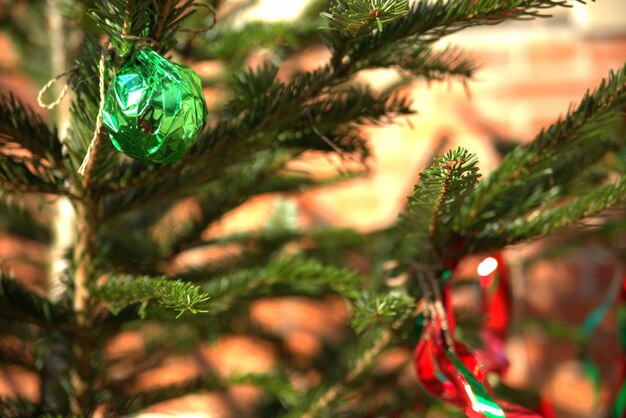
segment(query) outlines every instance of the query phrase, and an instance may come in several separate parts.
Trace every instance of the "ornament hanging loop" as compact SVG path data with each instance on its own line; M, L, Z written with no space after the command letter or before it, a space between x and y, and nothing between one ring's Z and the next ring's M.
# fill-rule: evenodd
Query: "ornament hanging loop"
M78 66L74 66L69 69L53 78L44 85L39 92L37 97L37 101L40 107L48 109L52 109L59 105L69 90L69 86L71 78L78 70ZM68 80L63 87L58 97L53 102L49 103L44 102L43 96L57 81L67 76Z
M206 27L202 28L180 28L179 31L182 32L186 32L195 34L204 33L212 29L216 25L217 21L217 14L215 8L211 5L207 3L201 3L195 2L191 5L197 8L204 8L208 10L211 15L212 21L210 25Z

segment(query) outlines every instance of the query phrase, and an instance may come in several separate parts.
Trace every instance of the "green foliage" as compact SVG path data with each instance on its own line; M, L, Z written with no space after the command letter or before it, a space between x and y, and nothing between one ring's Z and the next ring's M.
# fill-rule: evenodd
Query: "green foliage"
M233 97L226 107L227 115L230 114L234 116L243 112L253 103L276 93L282 84L275 82L279 67L267 62L255 69L244 69L234 74L230 81L230 87Z
M433 262L447 260L455 236L454 219L465 199L478 184L479 173L476 156L463 148L459 148L435 159L434 163L420 173L420 183L415 186L413 193L408 199L406 211L401 216L402 226L406 229L418 252L416 256L421 261Z
M214 311L226 310L233 304L251 296L258 296L262 295L273 286L282 285L304 292L314 292L325 288L330 289L348 298L353 298L358 295L357 288L360 278L356 273L346 269L324 264L312 259L300 258L287 258L271 261L264 267L249 269L238 269L230 273L214 279L204 285L202 289L212 296Z
M244 374L235 374L228 377L228 383L233 384L239 384L252 385L276 396L285 407L289 407L296 404L300 399L301 394L293 385L287 376L283 376L278 374L252 373L248 373Z
M626 195L626 176L622 178L614 184L595 188L590 192L566 202L550 207L543 208L539 211L530 214L524 218L518 218L503 225L499 225L493 229L486 229L474 239L478 240L487 240L489 248L497 248L534 237L551 233L564 227L579 223L582 219L596 215L622 201Z
M196 378L183 382L156 388L147 391L143 391L132 395L120 394L116 400L115 411L121 414L136 413L148 406L183 396L188 393L200 390L217 390L224 389L225 385L217 375L213 373L207 373Z
M202 19L187 19L197 6L190 0L116 0L75 2L62 0L67 19L88 31L69 81L72 100L70 130L63 148L54 130L12 96L0 98L0 144L6 157L0 163L0 188L11 191L67 194L77 208L78 243L67 252L73 263L67 274L79 285L87 281L89 292L84 312L76 313L64 302L54 304L11 279L0 276L0 310L3 333L35 345L33 359L12 350L0 350L1 360L41 367L43 406L80 403L84 410L103 403L114 413L133 413L153 403L201 390L224 390L235 384L250 384L266 390L273 413L296 417L372 415L371 404L399 416L415 403L415 393L402 388L378 404L380 387L398 387L397 372L368 373L378 356L391 346L410 346L407 336L419 295L411 279L399 290L389 290L384 267L389 260L399 260L397 271L424 267L433 271L469 253L493 249L559 230L617 204L626 195L624 122L626 67L615 73L530 144L513 149L489 177L480 184L476 156L461 148L448 152L423 171L398 225L368 234L317 225L307 230L298 229L290 209L276 211L259 230L205 239L205 231L248 200L260 194L295 192L364 175L368 170L357 168L321 179L309 173L290 170L288 164L308 151L337 154L364 163L370 152L360 126L393 122L396 117L412 114L411 102L399 83L380 90L355 82L358 71L381 68L397 69L407 81L418 78L430 81L472 78L477 68L461 49L453 47L438 50L433 43L448 34L469 27L544 16L549 8L573 5L570 0L439 0L410 2L403 0L334 0L322 17L329 26L323 36L332 57L314 71L295 72L280 61L318 43L316 29L328 3L317 0L297 23L246 23L234 29L240 7L224 10L221 0L209 3L219 9L220 22L212 32L194 37L181 34L181 25L200 24ZM190 153L173 165L143 164L116 153L105 134L93 156L94 176L86 180L75 174L94 133L99 106L99 59L105 53L104 85L135 48L153 48L167 55L174 47L176 60L221 60L219 76L203 80L221 93L208 126ZM353 310L352 325L359 335L349 334L339 343L326 341L312 367L325 366L325 356L334 358L332 371L321 368L323 383L301 393L291 379L304 371L283 357L275 373L223 376L207 373L185 383L134 394L126 392L137 373L146 372L174 353L180 354L226 333L250 334L280 346L284 342L256 326L246 315L251 301L267 296L298 295L320 299L331 292L345 297ZM131 329L144 331L152 327L159 330L145 337L147 357L129 366L129 375L116 380L102 372L111 365L101 351L110 337ZM183 270L175 281L164 275L183 251L204 247L220 250L230 245L238 252ZM49 241L50 230L27 219L19 224L8 212L0 227ZM476 341L481 322L470 316L458 319L459 336ZM35 406L17 400L0 405L0 415L32 415ZM86 392L76 396L68 383L72 368L88 382ZM191 197L197 209L189 220L177 218L179 203ZM104 51L98 40L102 30L111 40L113 49ZM57 398L51 382L71 389ZM363 404L342 401L353 390ZM19 26L17 36L26 40L30 34ZM186 312L206 314L169 320ZM41 7L32 6L41 22ZM83 16L89 7L93 22ZM360 273L341 266L358 266ZM116 315L95 308L103 305ZM0 12L0 25L8 24Z
M518 147L509 153L498 167L468 198L455 220L461 234L469 239L466 243L466 251L482 251L542 233L554 231L559 224L567 225L573 222L577 213L581 219L586 214L596 213L596 209L616 203L622 186L603 188L608 200L601 199L603 203L593 204L590 200L599 196L594 190L588 191L588 197L558 209L557 199L569 194L580 194L581 188L577 186L578 191L568 191L567 184L580 178L581 170L597 162L609 151L624 146L623 130L626 125L620 113L626 101L626 66L616 72L611 72L595 91L586 94L577 108L570 110L566 116L544 130L528 145ZM548 211L535 220L535 210ZM550 223L539 228L538 222L543 221ZM497 241L485 240L486 235Z
M7 205L0 205L0 231L17 236L21 238L38 241L47 244L51 241L52 232L48 225L42 224L36 216L41 214L41 211L33 211L23 208L15 207Z
M328 11L320 14L328 22L328 29L336 30L347 36L353 37L375 29L379 31L383 31L383 25L405 16L409 11L408 0L333 0Z
M127 56L131 52L135 39L131 37L147 37L149 33L152 22L156 20L154 15L158 12L155 8L155 2L146 0L130 0L126 2L110 1L93 2L94 9L90 13L97 25L105 31L109 37L116 51L123 57Z
M359 336L358 340L350 345L343 347L340 356L335 361L331 370L327 371L325 380L317 387L302 397L299 404L280 416L282 418L330 416L341 416L341 407L343 407L343 412L349 415L349 411L345 410L345 405L342 401L342 395L354 388L370 369L380 354L386 349L389 342L389 333L378 326Z
M68 324L72 318L72 314L67 307L59 304L53 304L35 293L27 289L13 278L2 272L0 275L0 311L3 317L12 321L17 321L28 322L43 327Z
M37 404L31 402L21 398L5 397L0 397L0 416L8 418L16 418L37 416L37 412L39 409Z
M199 46L198 56L207 59L214 59L223 60L226 65L233 68L240 68L241 64L251 55L259 49L273 51L280 59L299 51L303 47L314 42L318 37L318 24L316 20L301 19L295 24L284 22L250 22L237 29L230 27L226 28L219 22L217 28L206 34L206 42Z
M124 57L130 53L136 41L155 47L160 52L169 50L175 43L175 36L180 27L183 20L193 12L193 2L189 0L179 2L168 0L132 0L126 1L109 0L101 2L95 2L91 12L96 22L109 36L119 54Z
M354 308L355 310L351 324L357 333L360 333L373 325L385 326L390 327L395 323L406 319L412 314L416 303L414 299L407 295L398 291L392 291L386 294L378 295L357 301Z
M377 31L368 36L357 37L347 42L341 37L330 37L329 44L334 53L333 62L344 72L348 72L363 59L379 52L422 42L432 42L447 35L469 27L480 25L498 24L507 19L529 19L546 16L542 11L554 7L566 7L571 3L566 0L514 0L503 2L499 0L489 0L477 2L473 0L462 0L451 2L442 0L414 2L406 16L387 24L384 31Z
M202 292L200 288L190 283L186 283L179 280L173 280L162 277L140 277L127 276L123 277L110 277L103 286L91 289L93 293L102 299L113 313L119 312L126 307L132 304L141 303L145 304L151 300L155 300L164 307L178 312L180 317L185 312L195 313L208 312L206 303L210 298L209 294ZM139 312L143 312L145 305Z
M458 77L464 79L468 79L472 77L477 68L476 64L467 57L461 49L454 47L447 47L441 50L435 50L427 43L409 43L405 45L400 44L398 48L384 50L366 57L356 67L360 69L386 67L397 68L405 71L416 77L420 77L429 80L443 80L450 77Z
M24 149L32 153L32 159L38 162L41 167L45 163L41 162L46 160L49 164L58 169L62 167L62 146L55 131L49 129L42 119L33 110L19 102L14 96L8 95L0 94L0 147L5 148L11 144L15 144ZM46 169L50 170L49 165Z
M43 158L58 162L61 158L61 145L58 140L55 132L50 131L46 124L42 121L41 117L35 114L33 110L25 106L21 103L12 95L7 96L3 94L0 97L0 132L3 146L8 142L15 142L27 149Z

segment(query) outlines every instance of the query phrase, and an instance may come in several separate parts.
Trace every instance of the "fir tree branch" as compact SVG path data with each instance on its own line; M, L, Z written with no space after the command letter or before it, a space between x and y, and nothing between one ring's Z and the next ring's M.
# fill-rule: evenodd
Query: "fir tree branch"
M155 17L155 20L150 31L149 37L160 42L161 46L159 51L163 52L168 50L174 46L176 42L176 36L180 28L181 22L195 12L193 0L175 1L177 0L156 0L154 3L158 4L158 13Z
M166 258L171 259L181 252L197 243L199 237L209 224L215 222L231 210L240 205L251 196L258 194L258 189L266 182L271 179L284 164L291 159L292 155L280 153L269 157L267 161L259 160L214 184L209 188L205 188L198 197L198 204L200 208L200 216L195 217L186 223L175 227L175 235L168 234L167 247L164 252ZM228 189L223 188L224 183L231 184Z
M6 397L2 396L0 399L0 416L8 418L30 417L37 416L39 409L38 405L25 399L21 398Z
M36 155L27 156L21 155L21 150L17 150L10 145L6 145L0 152L0 190L15 192L34 193L43 193L65 195L71 196L71 193L63 187L63 181L62 172L51 166L50 162L41 159Z
M155 2L152 0L131 0L125 1L115 0L95 1L92 8L89 13L98 26L102 28L108 36L119 56L126 57L132 50L135 42L143 37L145 37L154 18L155 12ZM156 41L159 38L152 38Z
M444 36L469 27L488 24L493 25L508 19L527 19L547 16L541 11L555 7L569 7L569 0L483 0L479 1L469 0L460 0L452 2L442 0L414 2L407 16L386 25L385 30L374 33L370 36L357 38L347 43L334 41L334 53L333 62L341 64L342 72L349 72L350 68L367 56L394 45L398 41L426 41L431 42ZM349 57L349 62L343 62L342 57Z
M62 145L59 140L55 131L51 131L41 118L30 108L25 106L21 103L12 95L7 96L0 93L0 145L4 146L8 142L15 142L41 159L49 161L56 169L64 170L62 151Z
M309 44L319 43L318 19L304 19L300 17L295 23L282 22L254 21L246 23L240 28L226 27L220 24L205 35L206 41L190 52L200 59L208 59L221 60L230 67L238 68L252 54L260 49L273 51L282 58L292 54L296 54ZM223 15L219 21L225 22Z
M470 60L462 49L449 46L442 50L434 50L429 43L417 43L409 42L405 45L401 44L392 49L384 50L366 57L355 65L357 69L380 68L397 68L407 72L416 77L420 77L430 81L437 81L452 77L459 77L463 79L468 79L472 77L478 66Z
M274 394L280 400L281 404L290 407L295 405L300 396L299 392L293 385L289 379L285 376L277 374L261 373L248 373L244 374L234 374L227 377L227 383L235 385L240 384L251 385L270 393Z
M598 187L581 196L577 196L567 202L551 207L541 207L528 215L505 222L495 222L486 226L484 230L475 237L471 237L468 243L475 251L483 251L501 247L539 236L549 234L568 226L575 225L585 218L596 215L622 201L626 195L626 176L622 178L614 184Z
M69 192L61 192L55 187L48 185L31 185L12 183L0 181L0 190L3 191L13 193L21 193L56 194L66 195L70 196Z
M158 15L152 28L149 35L151 38L156 40L161 38L161 36L164 31L167 22L170 17L173 13L177 2L174 0L159 0Z
M5 273L0 272L0 310L6 318L13 318L24 322L29 322L35 325L45 328L52 326L63 328L69 331L71 327L67 328L72 320L72 316L67 307L59 304L54 304L34 293L28 290L11 277L7 277Z
M415 186L413 193L408 199L407 208L401 216L401 224L415 241L416 249L420 257L431 258L435 253L439 260L424 260L422 261L441 262L448 259L450 242L454 234L453 217L461 206L465 198L478 185L479 172L477 166L478 162L475 155L462 148L456 150L451 151L441 157L436 158L434 164L423 170L420 174L420 183Z
M312 418L319 416L328 416L328 411L332 404L336 402L352 385L356 380L362 376L379 356L389 345L393 339L393 333L390 329L386 329L374 334L375 338L367 340L367 344L360 344L356 349L356 353L352 353L348 358L353 360L354 364L350 366L347 373L338 381L330 386L323 387L321 390L317 390L311 402L302 408L298 408L285 416L289 417Z
M212 180L225 176L225 170L231 171L241 158L236 145L246 137L237 137L234 131L243 124L251 129L256 125L257 119L266 120L266 114L272 111L272 107L262 106L261 114L247 113L236 123L224 122L213 130L218 144L200 154L200 147L209 143L200 143L181 162L166 170L160 169L139 177L142 181L136 180L122 185L125 193L115 200L122 202L111 205L115 212L107 214L107 218L165 199L183 196ZM312 138L308 149L328 149L324 142L311 128L309 118L302 112L307 112L315 118L325 130L329 127L351 123L388 122L392 116L411 113L407 99L396 94L376 94L364 87L355 87L306 104L306 108L295 108L279 122L282 126L278 131L265 132L261 129L254 131L255 141L246 143L247 151L251 154L257 153L257 158L262 158L263 153L275 153L277 146L291 147L290 138L298 135L299 152L303 152L307 144L303 139ZM364 157L368 153L359 137L349 133L346 127L332 131L336 136L333 143L339 147L360 152ZM297 95L301 93L283 91L275 97L267 99L270 104L285 99L285 95ZM206 164L210 160L219 160L222 166L218 168ZM234 138L228 139L228 133L219 131L223 129L232 130ZM151 178L159 172L159 178Z
M325 29L335 30L340 32L343 36L352 37L376 30L383 31L383 25L398 19L409 13L408 0L333 0L328 11L320 14L327 21L328 25Z
M226 177L221 179L214 185L199 192L197 203L201 212L191 217L188 221L183 223L178 220L171 226L167 226L168 219L162 221L154 227L160 229L164 226L166 231L159 234L159 241L164 243L161 253L164 260L171 260L182 252L194 247L209 244L200 238L202 233L211 225L220 220L222 216L242 204L252 196L268 193L300 192L316 187L328 186L366 175L368 171L361 171L349 172L323 179L316 179L306 175L282 175L278 173L284 163L281 152L275 167L271 165L264 167L260 161L255 162L251 171L247 171L247 167L237 171L234 177ZM230 184L228 188L223 187L223 184ZM287 154L286 159L291 158Z
M358 333L362 333L365 329L376 325L388 328L405 320L414 312L416 301L406 294L398 291L392 291L388 293L372 296L365 299L360 299L355 303L351 326Z
M164 277L152 277L142 276L138 277L126 276L124 277L110 277L104 285L98 287L92 286L92 294L102 299L113 313L117 313L129 305L139 303L146 303L151 300L155 300L164 307L178 312L179 316L188 311L193 314L207 312L204 308L210 297L207 293L201 292L200 288L190 283L186 283L179 280L171 280Z
M269 226L260 231L240 233L204 241L201 245L214 246L227 245L233 243L244 249L243 253L225 257L208 265L189 270L180 276L186 280L194 282L199 282L213 280L230 274L233 269L261 269L267 264L267 259L276 256L286 245L293 243L302 246L302 258L314 258L325 263L341 265L344 260L346 250L364 251L366 239L349 229L326 227L314 228L310 230L300 230L285 226ZM322 282L314 285L309 289L299 289L298 287L280 286L287 293L292 292L308 294L317 294L325 290ZM384 257L388 255L381 255L377 251L375 256Z
M312 259L300 258L292 258L280 260L271 261L264 267L249 269L239 269L212 280L203 286L203 290L212 295L214 311L228 310L230 305L247 297L263 294L263 289L278 284L288 285L305 290L310 290L325 286L350 299L357 296L355 289L360 281L359 275L346 269L324 264Z
M151 405L180 397L201 390L218 390L225 389L225 385L219 377L219 376L213 373L207 373L187 381L157 388L134 394L121 393L116 397L116 401L113 407L116 413L125 415L131 413L136 413L145 408Z
M560 191L555 189L555 185L563 185L577 177L581 170L599 159L609 150L624 142L619 133L624 125L623 119L620 115L621 110L626 104L626 65L617 72L610 72L609 77L603 81L597 89L585 95L577 108L569 111L566 115L548 128L541 131L529 145L519 146L507 155L498 168L491 173L468 198L456 220L460 233L469 237L475 234L494 218L512 218L537 207L549 199L553 199L559 196Z

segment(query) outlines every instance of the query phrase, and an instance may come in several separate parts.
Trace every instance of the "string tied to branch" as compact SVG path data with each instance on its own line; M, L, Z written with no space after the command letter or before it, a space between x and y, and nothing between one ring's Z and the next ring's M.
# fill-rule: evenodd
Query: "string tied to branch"
M107 52L109 44L109 40L107 40L102 48L99 64L99 101L98 112L96 120L94 133L82 163L78 170L79 174L84 176L91 160L91 157L97 144L98 144L102 127L102 114L104 105L105 93L105 64Z

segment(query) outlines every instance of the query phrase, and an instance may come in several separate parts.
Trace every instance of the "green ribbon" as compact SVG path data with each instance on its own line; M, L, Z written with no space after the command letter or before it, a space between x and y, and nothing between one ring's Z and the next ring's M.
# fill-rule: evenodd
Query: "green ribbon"
M598 405L600 401L601 391L601 380L598 367L588 354L587 349L587 345L592 335L605 318L619 294L622 282L621 280L614 280L601 303L592 311L588 314L580 328L579 359L583 366L586 375L592 386L593 392L593 402L594 406ZM626 337L622 334L622 346L626 348ZM620 333L626 333L626 326L620 326Z
M611 412L611 418L623 418L626 411L626 386L623 382L617 394L613 408Z
M479 381L463 363L462 361L449 351L445 350L448 358L464 378L470 390L468 390L472 404L472 409L477 412L481 413L488 418L501 418L506 416L502 408L500 408L484 385Z

